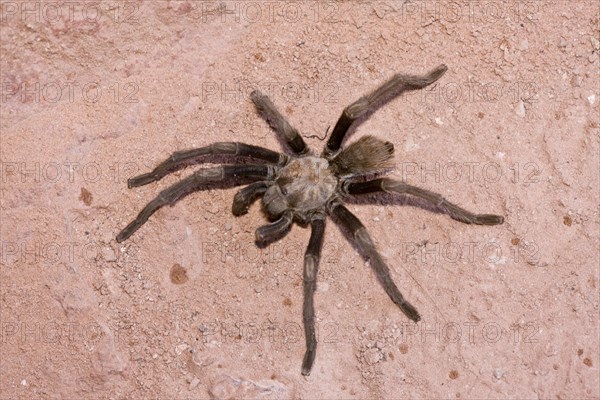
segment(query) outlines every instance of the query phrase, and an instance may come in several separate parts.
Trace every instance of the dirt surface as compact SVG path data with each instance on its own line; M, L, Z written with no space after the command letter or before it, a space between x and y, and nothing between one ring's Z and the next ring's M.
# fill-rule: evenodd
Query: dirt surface
M508 398L599 398L599 151L600 59L599 4L593 1L455 2L179 2L1 2L1 315L0 398L12 398ZM444 62L450 69L433 88L390 101L355 131L349 143L368 132L395 144L397 168L392 176L435 191L470 210L505 215L502 226L472 226L387 198L374 197L354 202L348 207L365 223L403 293L424 317L417 325L408 320L388 298L365 261L334 222L328 221L315 298L319 339L316 362L309 378L299 374L305 347L302 326L302 261L310 230L295 225L286 238L262 250L254 246L254 230L267 221L256 202L247 215L236 218L229 211L236 188L201 191L157 212L130 240L118 245L114 237L159 191L190 173L193 167L174 173L157 183L129 190L126 178L148 171L174 151L220 141L241 141L281 151L281 143L256 114L247 94L255 87L268 94L314 149L321 150L325 135L345 106L397 72L423 73Z

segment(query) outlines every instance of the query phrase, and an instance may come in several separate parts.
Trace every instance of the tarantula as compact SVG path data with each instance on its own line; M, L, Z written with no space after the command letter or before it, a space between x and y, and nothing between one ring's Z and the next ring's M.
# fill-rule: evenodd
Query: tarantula
M413 196L438 211L446 213L454 219L467 224L494 225L503 223L503 217L489 214L475 214L449 202L439 194L388 178L374 178L392 168L394 149L392 143L369 136L362 137L342 150L341 145L350 127L356 122L355 126L382 105L404 92L423 88L437 81L448 69L442 64L424 76L397 74L369 94L362 97L344 109L333 130L321 155L317 156L310 150L296 129L292 127L267 96L253 90L250 96L258 112L284 140L293 154L282 154L262 147L236 142L221 142L194 149L176 152L150 172L128 179L128 187L132 188L157 181L169 173L191 163L200 163L205 155L245 157L264 162L256 164L228 164L197 170L190 176L160 192L116 238L117 242L123 242L142 226L155 211L166 204L172 205L186 194L203 189L210 183L228 181L234 186L252 182L237 192L233 200L232 211L236 217L245 214L256 198L261 196L264 209L272 222L256 229L256 244L265 245L283 237L294 221L312 228L304 259L303 282L303 322L305 331L306 347L301 373L309 376L315 357L317 344L315 331L313 298L316 287L316 278L324 234L326 215L330 216L350 233L358 248L369 261L378 279L391 299L412 321L419 322L420 314L403 296L393 281L388 267L378 252L364 225L343 204L343 197L380 192Z

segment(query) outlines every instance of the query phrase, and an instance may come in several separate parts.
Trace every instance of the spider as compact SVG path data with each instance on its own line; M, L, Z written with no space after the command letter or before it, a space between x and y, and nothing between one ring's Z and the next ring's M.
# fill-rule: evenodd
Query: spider
M277 109L267 96L256 90L249 95L259 114L284 141L291 150L291 154L284 154L261 147L237 142L219 142L204 147L175 152L152 171L129 179L128 188L145 185L159 180L166 175L191 163L202 163L206 155L253 159L261 162L253 164L227 164L197 170L190 176L160 192L158 196L147 204L134 220L121 231L115 239L122 243L141 227L157 209L165 205L171 205L189 193L207 188L207 184L225 182L233 186L251 182L235 194L231 212L236 216L246 214L251 204L261 195L264 209L271 222L256 229L255 236L257 245L264 246L283 237L288 231L294 221L311 229L310 237L304 257L303 282L303 323L305 332L306 346L301 372L305 376L309 375L315 358L317 343L314 325L314 307L313 300L326 220L328 215L348 232L363 255L370 263L379 281L391 299L407 317L418 323L421 315L403 296L390 276L390 270L377 250L365 227L356 216L343 205L343 199L369 193L386 193L412 196L434 210L445 213L454 219L467 224L490 225L503 224L503 216L488 214L475 214L449 202L439 194L386 177L377 177L393 168L393 144L371 136L365 136L344 148L340 145L352 125L356 126L384 104L406 91L421 89L435 82L448 70L443 63L425 75L397 74L370 93L362 97L344 109L333 130L321 155L317 156L308 147L298 132Z

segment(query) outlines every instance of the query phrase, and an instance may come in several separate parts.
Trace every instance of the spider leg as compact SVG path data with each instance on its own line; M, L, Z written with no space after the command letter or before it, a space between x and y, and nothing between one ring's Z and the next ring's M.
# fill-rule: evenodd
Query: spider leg
M306 341L306 350L302 365L302 374L306 376L310 374L315 357L317 344L314 323L314 306L313 302L316 285L316 279L324 235L325 221L323 217L311 220L311 234L306 252L304 258L303 285L304 294L303 313L303 319Z
M233 202L232 207L232 211L233 215L238 216L243 215L247 213L250 206L255 199L266 191L270 185L270 183L266 181L258 181L260 182L255 182L243 188L236 193Z
M283 137L290 148L298 155L307 153L309 149L304 141L296 129L292 127L282 114L278 110L269 98L257 90L255 90L249 95L261 117L266 120L274 131Z
M288 230L292 223L293 219L293 214L291 210L286 210L279 219L269 224L260 227L256 229L255 233L256 241L259 245L264 245L272 242L282 237L284 233Z
M441 195L406 183L388 178L382 178L364 182L347 183L343 185L347 194L363 194L377 192L382 192L402 194L408 194L424 200L436 208L442 211L454 219L461 222L469 224L486 225L495 225L502 224L505 219L501 216L490 214L475 214L464 209L448 201Z
M347 208L335 200L328 205L329 211L339 222L343 226L349 230L360 249L368 258L372 267L376 273L378 279L393 302L413 321L418 322L421 318L417 310L407 301L404 298L390 276L390 271L379 253L378 253L372 240L366 229L359 219L350 212Z
M117 235L116 240L120 243L127 239L143 225L149 218L149 217L161 207L167 204L171 205L184 196L194 191L198 190L204 185L208 183L222 181L228 178L247 178L260 180L273 178L275 174L275 167L267 165L225 165L217 167L204 169L196 171L190 176L160 192L160 194L146 205L134 220L128 225Z
M262 147L236 142L218 142L204 147L176 152L156 167L150 172L128 179L128 188L141 186L159 180L168 174L188 164L196 161L203 156L208 155L230 155L242 157L249 157L265 161L282 166L286 164L288 160L288 156Z
M420 89L425 87L435 82L445 73L447 69L446 65L442 64L425 75L413 75L397 74L383 84L372 92L362 97L345 108L335 126L324 150L324 157L329 158L337 153L345 136L353 122L370 111L374 111L379 106L406 91Z

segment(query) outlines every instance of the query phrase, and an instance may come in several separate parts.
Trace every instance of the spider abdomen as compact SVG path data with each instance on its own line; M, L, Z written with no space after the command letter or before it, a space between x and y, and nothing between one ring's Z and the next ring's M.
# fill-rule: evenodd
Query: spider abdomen
M291 160L286 166L279 171L275 184L268 189L263 198L263 202L270 216L274 218L278 217L286 210L292 210L297 218L304 220L307 215L314 211L322 210L326 203L335 193L338 181L337 177L329 170L329 162L323 158L311 156Z

